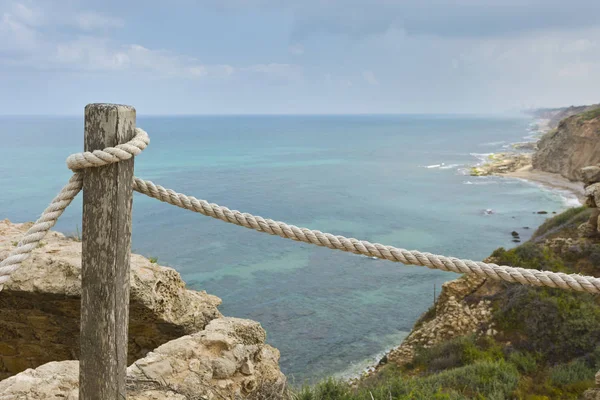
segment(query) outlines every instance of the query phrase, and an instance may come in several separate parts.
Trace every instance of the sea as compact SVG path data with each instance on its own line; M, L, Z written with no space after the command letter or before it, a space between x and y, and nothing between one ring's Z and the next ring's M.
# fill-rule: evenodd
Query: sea
M525 241L548 216L578 203L573 195L512 178L469 176L469 168L485 161L488 156L536 134L536 123L524 116L418 115L248 116L139 116L137 124L149 133L152 143L135 161L136 175L177 191L238 210L308 228L409 249L477 260L487 257L495 248L515 246L511 232L516 230ZM310 383L331 376L343 378L354 376L375 363L389 349L400 344L420 315L430 307L444 282L457 278L456 274L384 261L281 239L222 222L134 194L132 250L178 270L191 289L204 290L223 299L220 309L224 315L258 320L267 331L267 342L281 351L281 369L294 384ZM16 222L34 221L71 175L64 162L70 153L83 151L83 117L0 117L0 217ZM56 225L57 230L70 235L81 230L81 194Z

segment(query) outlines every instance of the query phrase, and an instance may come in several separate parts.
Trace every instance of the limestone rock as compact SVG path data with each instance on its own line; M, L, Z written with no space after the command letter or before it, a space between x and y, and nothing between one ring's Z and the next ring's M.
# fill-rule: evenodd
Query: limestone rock
M590 185L585 188L586 204L587 205L591 207L597 207L600 203L600 183L595 183Z
M583 395L582 399L585 400L600 400L600 389L598 388L591 388L593 389L586 390Z
M580 237L587 238L595 237L598 233L597 228L588 222L586 222L578 226L578 233Z
M79 350L79 328L81 281L81 243L56 232L50 232L32 255L12 276L0 294L0 380L28 368L33 368L50 361L77 359ZM221 316L217 308L222 300L209 294L186 289L184 282L175 270L154 264L144 257L132 253L131 260L131 280L129 342L128 363L141 358L154 348L173 339L202 330L210 321ZM31 224L13 224L5 220L0 222L0 260L5 258Z
M547 133L538 143L538 151L533 155L532 162L534 169L560 174L566 178L574 181L583 180L581 168L600 163L600 117L587 118L583 115L575 115L561 121L556 129Z
M600 182L600 167L598 166L589 166L581 169L580 172L583 181L586 186L596 183Z
M492 317L490 301L481 301L475 304L468 304L463 301L464 298L480 288L487 279L471 275L465 275L458 279L444 283L436 304L436 312L433 318L421 324L418 328L413 330L400 346L392 350L387 356L387 360L400 365L410 362L413 358L416 346L430 347L452 338L476 332L492 336L497 334L490 323Z
M204 331L173 340L159 347L145 357L133 363L127 370L127 398L131 400L155 400L238 399L250 396L258 399L263 390L282 395L286 381L278 366L279 352L265 343L265 332L257 322L233 318L220 318L210 322ZM78 400L78 360L46 363L35 370L29 369L0 382L0 400L17 399L30 400L47 399ZM253 368L247 369L247 362L253 362Z

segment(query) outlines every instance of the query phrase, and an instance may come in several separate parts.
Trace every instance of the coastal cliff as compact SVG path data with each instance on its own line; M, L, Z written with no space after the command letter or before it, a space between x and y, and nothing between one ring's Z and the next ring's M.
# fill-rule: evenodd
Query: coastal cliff
M183 400L201 398L212 399L258 397L265 391L275 394L285 391L285 377L279 369L279 351L264 343L267 335L260 324L254 321L223 317L217 308L221 301L218 297L206 293L187 289L179 274L173 269L161 266L140 255L131 254L131 281L128 356L128 398L140 400L165 399ZM81 282L81 242L76 238L69 238L52 230L5 285L0 295L0 380L0 399L44 399L49 398L76 399L78 391L78 360L79 350L79 329ZM15 224L5 220L0 222L0 260L4 259L31 224Z
M389 386L402 378L404 385L421 391L414 398L464 399L472 398L569 399L600 399L600 390L593 387L600 382L595 375L600 367L600 299L589 294L511 284L466 275L458 279L445 283L435 305L421 317L403 343L385 356L375 370L355 383L353 390L377 391L382 382ZM570 209L546 221L535 233L530 241L510 250L498 249L485 261L497 264L600 276L600 234L598 222L600 211L597 207L600 167L587 167L581 174L585 182L588 206Z
M600 299L593 295L556 289L520 285L465 275L459 279L445 283L435 305L421 317L403 343L385 356L374 370L349 384L329 380L313 388L305 388L301 395L303 400L319 400L325 392L331 400L406 399L519 399L536 400L565 399L600 399L600 390L596 389L595 373L600 369ZM510 250L499 248L485 261L512 266L600 276L600 234L596 228L593 234L588 228L591 220L598 217L597 209L581 207L571 209L548 220L537 230L530 241Z
M547 126L551 129L556 128L562 120L575 115L594 110L600 108L600 104L594 104L592 105L588 105L574 106L555 108L538 109L531 112L530 114L539 119L547 120Z
M538 149L532 157L532 165L534 169L558 174L572 181L578 181L582 180L580 169L586 166L600 163L600 107L574 115L560 121L556 129L551 130L542 137L538 143Z

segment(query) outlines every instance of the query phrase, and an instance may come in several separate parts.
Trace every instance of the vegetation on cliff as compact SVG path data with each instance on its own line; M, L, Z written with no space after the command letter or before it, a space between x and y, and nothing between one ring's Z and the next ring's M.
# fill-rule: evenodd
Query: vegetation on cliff
M475 303L485 300L492 302L492 319L476 333L453 338L431 346L416 346L412 361L400 365L390 362L380 367L377 372L353 385L332 380L300 390L295 396L301 400L453 399L580 399L584 391L594 386L594 375L600 368L600 298L589 294L487 281L461 301L467 303ZM493 253L489 261L526 268L548 269L568 273L579 273L600 276L600 242L596 239L578 239L576 227L589 217L591 210L581 206L562 213L549 220L539 228L531 241L511 250L500 248ZM494 324L497 334L485 334L490 323ZM434 317L430 311L424 315L421 325Z

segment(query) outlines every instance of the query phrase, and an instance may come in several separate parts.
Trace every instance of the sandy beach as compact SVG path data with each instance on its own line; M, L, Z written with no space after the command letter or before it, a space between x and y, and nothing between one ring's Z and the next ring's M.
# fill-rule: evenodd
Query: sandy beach
M580 202L583 203L585 198L583 183L581 182L574 182L569 180L558 174L550 173L533 169L531 165L529 165L512 172L502 173L496 174L496 175L505 177L522 179L538 183L550 189L556 189L569 191L576 195Z

